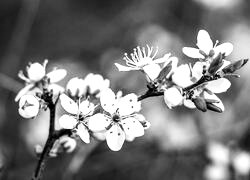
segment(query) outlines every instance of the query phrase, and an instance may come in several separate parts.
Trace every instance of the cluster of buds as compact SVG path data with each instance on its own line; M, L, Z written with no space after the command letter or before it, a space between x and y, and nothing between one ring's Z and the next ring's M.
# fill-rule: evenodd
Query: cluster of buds
M73 138L79 137L84 143L90 143L92 137L105 139L109 148L114 151L119 151L122 147L125 140L132 141L136 138L144 135L144 130L149 128L150 124L140 112L141 108L141 100L150 97L162 95L168 108L170 109L177 106L183 105L189 108L196 108L204 112L210 110L217 112L224 112L224 106L222 102L215 94L221 93L227 91L231 84L226 77L230 76L239 77L235 72L247 63L247 59L231 62L225 59L233 51L233 45L230 43L224 43L219 46L217 41L214 46L208 33L204 30L200 30L197 37L197 44L198 48L184 47L182 52L186 55L197 60L193 65L189 64L178 65L178 58L173 56L169 52L160 58L156 58L158 49L151 47L136 47L129 57L125 52L125 58L126 66L115 63L119 71L141 71L145 75L147 82L147 92L139 97L133 93L123 96L121 91L114 93L110 88L110 81L97 74L88 74L84 79L76 77L69 80L65 88L55 84L65 77L67 73L65 69L56 69L46 74L46 69L47 59L44 64L34 63L30 64L27 68L27 78L22 71L18 76L25 81L26 85L17 95L15 100L19 102L19 114L25 118L31 118L36 117L41 108L45 109L52 104L56 106L59 101L65 112L58 120L59 124L62 128L70 131ZM66 145L71 143L62 143Z

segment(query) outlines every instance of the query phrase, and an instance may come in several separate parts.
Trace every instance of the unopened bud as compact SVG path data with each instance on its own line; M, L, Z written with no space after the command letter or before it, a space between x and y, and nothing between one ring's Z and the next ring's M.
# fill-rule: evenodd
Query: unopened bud
M171 108L182 104L183 100L183 97L180 91L177 87L173 86L174 87L169 88L164 91L164 99L167 106L171 109Z
M204 98L200 97L197 97L192 100L197 108L198 109L204 112L208 111L207 110L207 108L206 103Z

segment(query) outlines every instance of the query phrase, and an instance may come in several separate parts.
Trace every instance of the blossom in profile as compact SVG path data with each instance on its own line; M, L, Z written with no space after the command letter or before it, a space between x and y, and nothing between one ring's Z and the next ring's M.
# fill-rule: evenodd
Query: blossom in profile
M198 32L197 39L197 44L196 44L198 48L189 47L185 47L182 49L183 53L189 57L193 58L204 59L208 57L214 57L218 55L220 53L226 55L224 56L228 56L233 50L233 45L230 43L224 43L217 46L217 41L214 46L213 43L208 32L205 30L201 30Z
M159 64L166 62L170 57L170 53L164 55L162 58L154 59L155 58L158 51L158 48L154 49L153 47L149 47L147 44L147 48L144 47L140 48L139 46L136 48L135 48L133 53L131 53L130 58L126 52L125 55L124 59L126 62L126 66L115 63L115 64L119 71L130 71L139 70L145 73L147 77L150 80L154 80L159 74L161 70L161 66Z
M84 80L86 85L86 87L88 94L94 95L98 98L100 97L100 93L108 88L109 88L110 84L110 81L108 79L104 79L100 74L97 74L89 73L85 78Z
M87 89L85 81L82 79L77 77L73 77L75 78L70 79L67 84L66 87L66 92L72 97L80 98L81 97L85 94L86 94Z
M18 110L20 115L25 118L33 118L37 116L39 112L40 106L40 104L38 98L32 95L25 95L21 97L19 103L19 108Z
M125 140L132 141L134 138L139 137L144 135L144 129L149 127L149 123L145 120L144 116L138 113L141 109L141 102L138 101L136 95L132 93L127 95L123 97L120 95L116 95L111 89L107 89L101 93L100 98L101 105L104 111L103 113L98 113L90 117L88 124L90 130L94 132L106 132L106 138L107 144L111 150L115 151L119 151L122 147Z
M19 91L15 98L15 101L18 101L20 98L21 97L26 94L31 90L37 87L39 88L41 85L43 80L49 81L48 82L48 90L52 90L56 92L57 94L62 91L62 87L56 84L55 83L61 80L66 76L67 72L66 70L62 69L56 69L48 73L46 73L46 66L48 62L48 60L45 60L43 64L37 63L39 62L32 63L26 68L27 76L27 78L24 74L23 71L20 71L18 75L20 79L24 80L26 82L26 86Z
M63 108L69 114L65 114L60 117L58 121L60 126L65 129L70 129L75 130L77 135L86 143L90 143L90 137L87 126L87 121L88 117L92 115L95 109L95 105L87 100L80 101L76 102L65 94L61 94L60 97L61 104Z

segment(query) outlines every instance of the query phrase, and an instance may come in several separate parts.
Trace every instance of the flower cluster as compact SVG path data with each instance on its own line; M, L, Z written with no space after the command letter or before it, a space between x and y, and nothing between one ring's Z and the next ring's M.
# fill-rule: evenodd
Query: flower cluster
M183 64L178 66L178 59L175 57L171 57L170 52L161 58L155 59L157 50L152 56L153 48L147 46L147 50L144 48L135 48L130 59L126 53L124 59L126 62L127 66L123 66L119 64L115 64L119 71L124 71L139 70L145 73L148 80L148 90L145 95L146 97L164 95L164 99L167 106L170 109L176 106L183 105L189 108L196 108L204 112L208 110L219 112L224 112L224 106L222 102L215 94L225 92L230 88L231 84L229 80L225 77L231 76L238 77L240 76L234 72L244 66L248 60L244 59L235 62L231 62L225 59L233 51L233 45L230 43L224 43L217 46L218 40L214 45L207 31L203 30L199 30L197 38L197 44L198 48L186 47L183 48L183 53L189 57L197 60L193 65L189 64Z
M183 105L189 108L196 108L204 112L208 110L219 112L224 112L224 106L221 100L216 95L220 93L225 92L230 88L231 84L227 77L230 76L239 77L235 72L247 63L247 59L231 62L226 59L233 49L232 43L225 43L218 45L218 40L214 45L209 35L205 30L199 30L197 38L197 48L187 47L183 47L183 53L187 56L196 60L194 64L186 64L178 65L178 58L168 53L161 57L157 57L158 48L154 48L147 45L147 47L138 47L129 55L125 53L125 58L126 66L116 63L115 64L119 71L141 71L146 76L147 84L147 89L146 93L138 96L133 92L122 97L122 92L114 93L110 88L110 81L97 74L90 73L84 78L75 77L69 80L65 89L56 84L66 76L67 72L63 69L56 69L51 72L47 73L46 70L47 59L44 64L36 63L31 63L27 68L27 76L21 71L18 76L25 81L26 85L16 96L15 101L19 101L19 114L25 118L35 118L41 108L46 110L47 106L54 113L58 101L66 112L57 120L63 131L52 130L51 137L60 139L54 143L51 153L60 151L56 142L68 152L71 152L75 147L75 142L68 137L75 138L79 137L84 143L91 143L91 137L103 136L106 141L109 148L114 151L119 151L122 147L125 141L132 141L136 138L144 135L144 130L150 127L150 124L140 112L142 108L141 101L146 98L156 96L163 96L165 103L169 109L178 106ZM67 138L62 138L66 134Z

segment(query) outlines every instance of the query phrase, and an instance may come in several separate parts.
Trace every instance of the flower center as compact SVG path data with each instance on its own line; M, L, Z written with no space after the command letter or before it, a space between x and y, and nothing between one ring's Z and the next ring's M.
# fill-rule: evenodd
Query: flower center
M114 122L118 122L122 119L121 118L118 114L114 113L116 114L113 114L112 119Z

